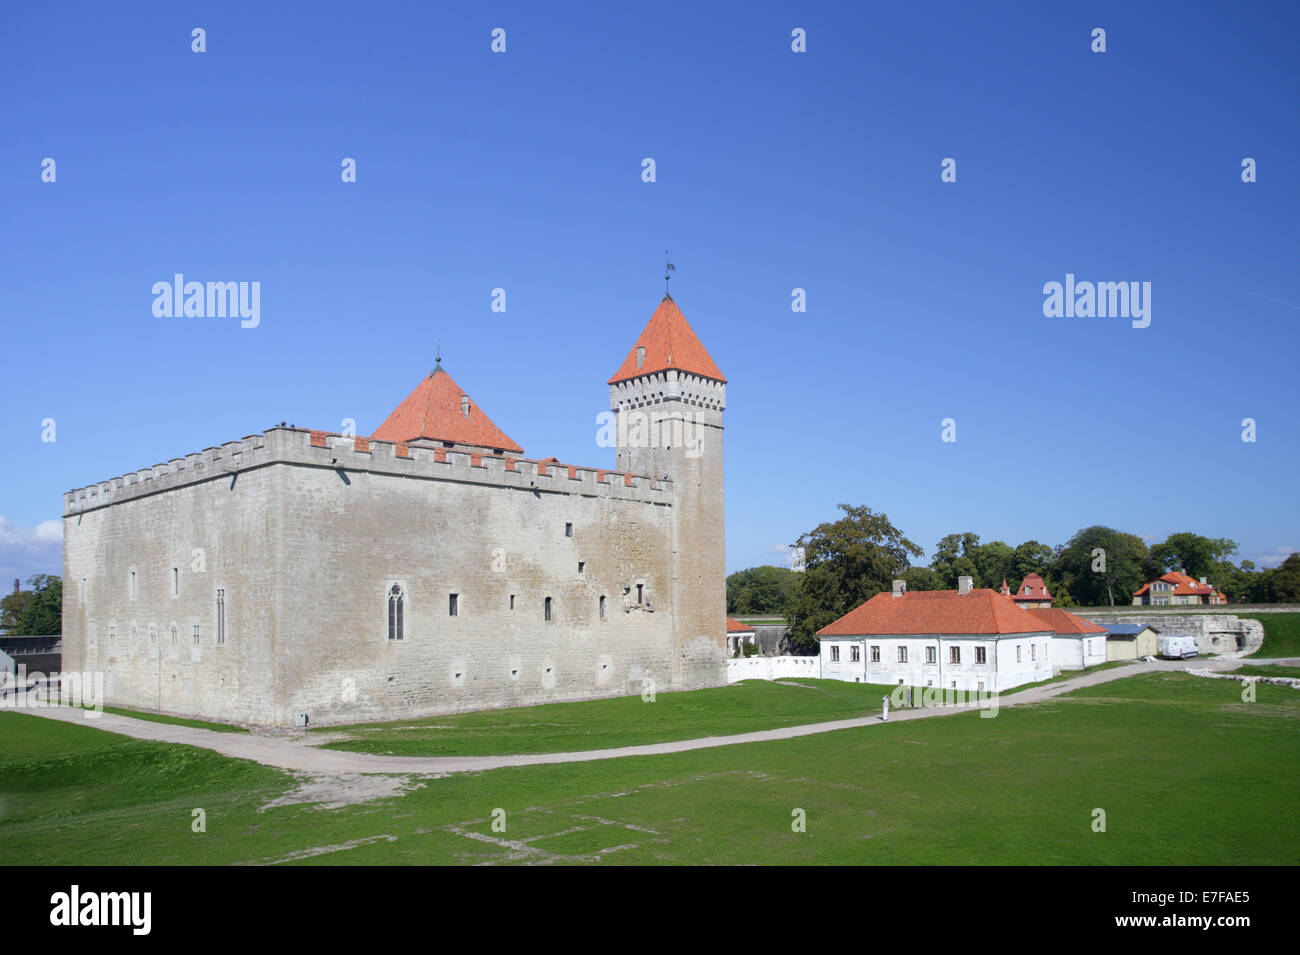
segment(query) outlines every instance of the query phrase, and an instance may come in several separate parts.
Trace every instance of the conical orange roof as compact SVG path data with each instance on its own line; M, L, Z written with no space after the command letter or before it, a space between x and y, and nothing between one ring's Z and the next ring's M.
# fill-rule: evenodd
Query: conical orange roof
M619 369L607 383L611 384L656 372L673 369L709 378L726 383L725 379L671 297L666 294ZM637 361L637 348L645 348L644 359L639 368Z
M376 440L406 443L421 439L449 442L523 454L522 449L493 423L439 364L394 410L371 437Z

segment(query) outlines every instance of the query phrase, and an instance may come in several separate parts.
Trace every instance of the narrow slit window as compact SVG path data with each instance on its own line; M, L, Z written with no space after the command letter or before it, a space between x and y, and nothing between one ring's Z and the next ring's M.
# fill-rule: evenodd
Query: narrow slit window
M225 588L218 588L216 592L216 643L224 646L226 637L225 616Z
M458 616L458 594L453 593L449 595L449 616Z
M548 622L552 620L553 608L553 600L550 596L546 596L544 603L544 620Z
M602 595L599 598L599 615L600 619L606 619L606 596Z
M388 597L388 639L392 641L400 641L404 639L403 628L404 606L404 595L400 585L393 584Z

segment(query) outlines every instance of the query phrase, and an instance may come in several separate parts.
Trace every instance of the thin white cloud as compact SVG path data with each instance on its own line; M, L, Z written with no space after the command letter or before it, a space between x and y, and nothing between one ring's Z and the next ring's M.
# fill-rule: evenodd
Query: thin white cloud
M33 528L17 525L0 514L0 591L7 593L16 577L25 586L28 579L35 574L62 574L62 540L63 522L57 518L44 521Z
M1257 552L1249 557L1258 568L1269 568L1276 567L1292 554L1298 552L1300 548L1289 546L1280 546L1267 551Z

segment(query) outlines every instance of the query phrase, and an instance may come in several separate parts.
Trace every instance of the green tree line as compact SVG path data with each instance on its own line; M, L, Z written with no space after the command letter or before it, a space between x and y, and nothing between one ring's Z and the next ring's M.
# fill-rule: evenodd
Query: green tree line
M1080 530L1065 543L1051 546L1032 539L1014 546L1000 540L984 542L973 532L948 534L937 543L929 565L912 564L923 552L883 515L866 507L840 504L841 517L801 535L794 546L804 548L805 570L801 573L774 567L749 568L727 577L727 614L784 616L791 625L789 640L796 652L816 652L815 632L876 594L891 588L893 579L903 579L910 590L956 589L960 576L971 576L975 587L999 588L1004 578L1013 589L1031 572L1042 576L1057 606L1127 606L1142 584L1179 568L1194 578L1204 577L1234 603L1300 603L1300 554L1292 554L1276 568L1258 568L1248 559L1235 564L1228 558L1238 550L1238 542L1181 531L1150 547L1138 536L1098 524Z

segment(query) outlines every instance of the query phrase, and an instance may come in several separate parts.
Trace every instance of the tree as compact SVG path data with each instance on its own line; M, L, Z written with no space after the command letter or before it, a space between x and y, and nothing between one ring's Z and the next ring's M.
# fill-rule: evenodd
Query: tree
M26 602L17 626L13 632L14 636L31 636L61 634L62 585L60 577L52 575L34 575L28 582L32 592L31 598Z
M839 509L846 515L834 523L824 523L797 539L795 546L804 547L805 567L786 610L790 623L789 642L795 653L814 653L818 648L815 632L880 592L891 588L893 578L902 578L912 558L924 552L890 523L886 515L875 513L867 507L840 504Z
M942 580L934 570L926 566L911 566L900 577L905 581L908 591L931 591L944 589Z
M1013 553L1006 578L1012 588L1017 588L1024 577L1031 573L1038 573L1046 581L1055 575L1056 554L1052 548L1035 540L1030 540L1019 545ZM1049 586L1049 592L1055 594L1057 589Z
M13 636L19 627L23 612L32 595L30 590L24 591L17 588L17 581L15 581L15 590L0 599L0 630Z
M736 572L727 577L727 614L769 614L777 615L785 613L785 605L796 584L796 574L787 568L766 565Z
M972 557L976 569L974 586L979 587L998 588L1004 578L1013 575L1012 568L1014 550L1003 541L992 541L978 547ZM1017 581L1011 581L1010 586L1015 588Z
M1273 601L1281 603L1300 603L1300 553L1293 553L1276 568L1272 572L1269 576L1269 586L1270 596Z
M1145 581L1145 563L1148 557L1147 547L1139 537L1100 525L1096 525L1078 531L1057 554L1057 571L1073 599L1083 606L1115 605L1117 600L1122 604L1131 604L1131 595Z
M1238 543L1228 539L1214 539L1188 532L1171 534L1164 542L1151 547L1150 555L1160 572L1152 576L1159 576L1168 571L1178 569L1195 578L1203 576L1209 577L1224 558L1238 551Z
M938 542L930 566L938 575L944 589L956 589L959 576L977 576L977 570L974 558L979 549L979 536L970 531L947 535Z

